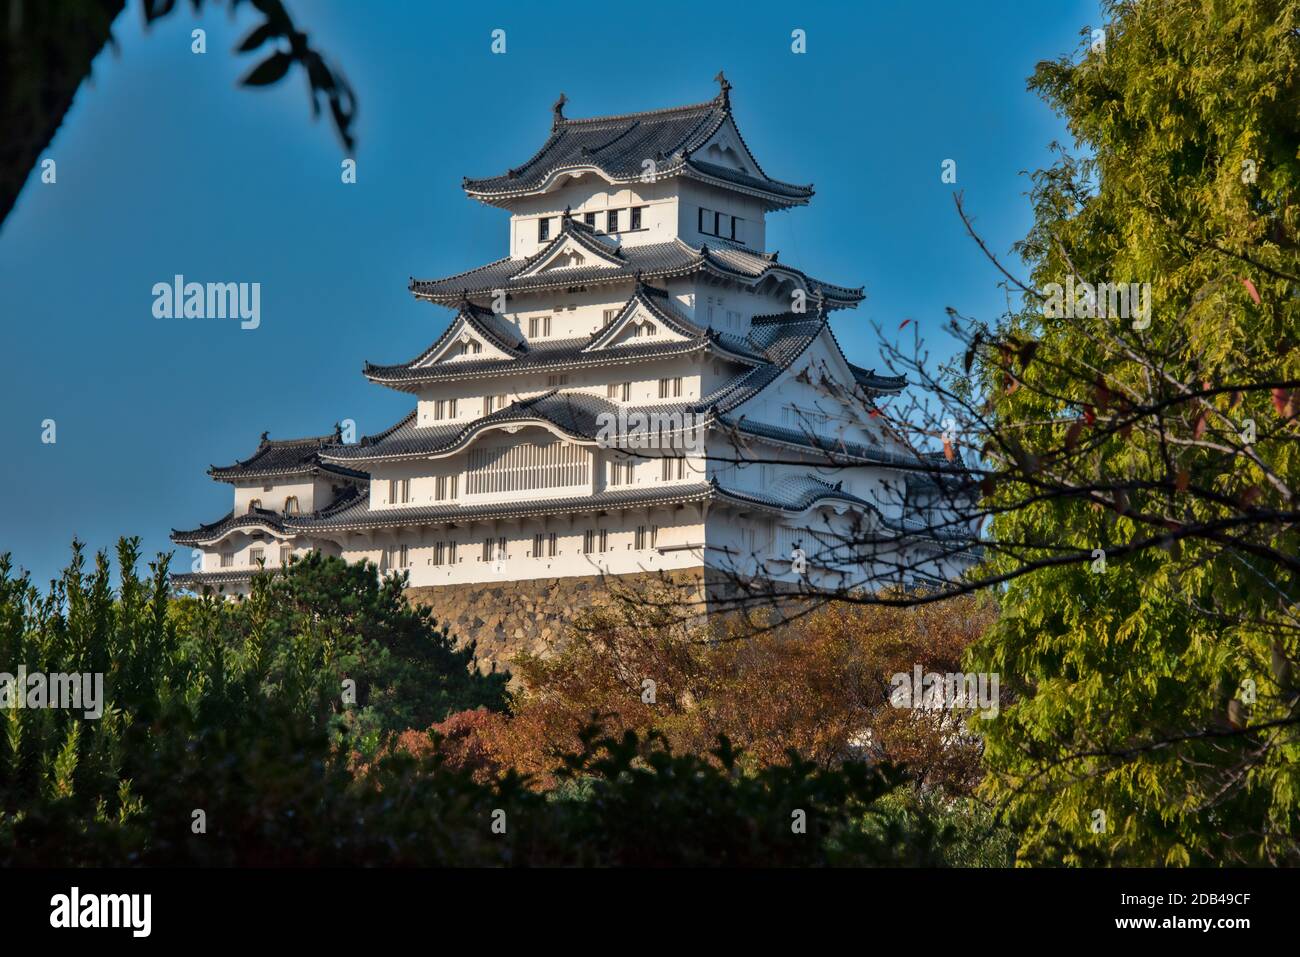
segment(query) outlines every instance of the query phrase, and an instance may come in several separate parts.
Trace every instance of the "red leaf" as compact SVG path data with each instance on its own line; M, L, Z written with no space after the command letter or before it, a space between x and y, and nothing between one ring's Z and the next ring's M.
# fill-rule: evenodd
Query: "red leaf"
M1258 306L1261 302L1261 298L1253 282L1248 278L1243 278L1241 281L1254 302Z
M1072 449L1077 442L1084 428L1084 424L1082 420L1075 420L1068 429L1065 438L1064 442L1066 449Z
M1290 418L1292 414L1293 404L1293 398L1287 390L1280 388L1275 388L1271 390L1273 404L1278 415L1286 418Z
M1090 426L1094 425L1096 420L1096 415L1092 406L1084 406L1084 419L1087 425Z
M1098 379L1094 396L1095 403L1099 410L1104 411L1110 403L1111 397L1111 393L1102 379Z
M913 322L914 320L910 318L906 318L898 327L900 331L908 325L908 324Z
M946 459L951 462L955 457L955 453L951 441L946 436L943 440L943 451Z
M1190 482L1190 473L1185 469L1178 471L1175 481L1175 488L1180 492L1186 491Z

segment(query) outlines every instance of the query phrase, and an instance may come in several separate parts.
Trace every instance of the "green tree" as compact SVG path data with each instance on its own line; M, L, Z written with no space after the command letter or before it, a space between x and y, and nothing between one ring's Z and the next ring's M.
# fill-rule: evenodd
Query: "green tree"
M1030 83L1067 121L1079 148L1034 177L1035 226L1020 248L1033 280L1020 284L1025 307L994 325L966 325L967 367L981 384L961 407L965 441L984 452L983 515L991 518L990 553L978 580L1006 582L999 621L967 657L969 669L998 672L1015 699L986 730L987 791L1022 833L1021 860L1153 864L1300 863L1300 688L1295 678L1300 643L1297 422L1300 399L1300 5L1292 0L1108 1L1105 34L1087 34L1081 57L1041 63ZM1150 309L1111 298L1104 284L1149 283Z

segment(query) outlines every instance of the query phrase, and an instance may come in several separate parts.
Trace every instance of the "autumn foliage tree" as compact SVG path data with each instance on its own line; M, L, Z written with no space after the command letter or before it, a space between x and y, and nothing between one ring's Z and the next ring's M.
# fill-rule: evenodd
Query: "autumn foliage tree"
M920 609L872 608L841 604L814 609L779 628L751 635L738 620L715 628L687 625L656 602L633 602L593 612L547 655L516 657L513 666L521 682L509 716L480 712L455 716L435 727L449 753L482 773L512 768L534 776L539 785L552 784L559 754L580 748L582 731L595 717L611 733L661 734L674 751L707 758L724 734L739 753L738 766L752 770L784 762L790 749L823 768L857 758L904 764L912 781L961 794L978 781L979 743L964 727L965 714L896 707L891 701L891 676L903 672L910 677L916 665L941 674L959 671L963 651L992 620L992 606L987 600L971 598ZM402 743L419 751L428 747L420 738L408 738Z

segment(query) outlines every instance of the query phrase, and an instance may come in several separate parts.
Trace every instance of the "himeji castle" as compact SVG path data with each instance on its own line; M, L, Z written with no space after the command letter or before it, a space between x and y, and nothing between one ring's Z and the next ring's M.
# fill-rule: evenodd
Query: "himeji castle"
M408 573L411 590L429 599L444 594L490 626L484 608L490 601L565 602L601 576L667 575L678 581L741 574L786 581L844 581L844 566L877 560L907 566L914 578L950 576L962 566L958 556L903 510L902 498L923 499L927 482L915 470L918 459L871 409L907 383L848 362L830 326L831 314L860 303L864 291L815 278L766 247L767 216L810 202L814 188L771 178L753 155L733 116L729 84L719 73L719 95L696 105L584 119L566 117L564 96L555 104L550 135L533 157L495 177L463 180L468 197L510 212L508 255L467 272L409 283L414 297L453 311L444 333L410 361L363 367L369 381L413 396L410 414L383 431L346 444L338 432L309 439L263 440L249 458L209 472L235 488L232 513L207 526L172 534L175 542L197 548L196 571L175 576L178 586L244 592L252 576L310 548ZM831 547L837 535L860 539L865 534L891 543L890 553L866 556Z

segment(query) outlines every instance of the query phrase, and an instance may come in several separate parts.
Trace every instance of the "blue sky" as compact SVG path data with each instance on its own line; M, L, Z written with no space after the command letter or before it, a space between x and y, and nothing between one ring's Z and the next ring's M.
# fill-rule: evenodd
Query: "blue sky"
M950 157L979 229L995 250L1005 252L1030 226L1024 172L1049 164L1048 143L1069 138L1062 125L1024 86L1037 61L1076 51L1082 30L1101 24L1096 0L830 4L443 4L287 0L300 28L345 71L359 98L357 185L340 184L341 147L327 121L311 122L303 78L295 73L270 90L238 90L235 83L258 59L230 52L259 19L255 11L191 13L188 4L146 32L138 1L115 24L120 51L103 53L45 155L57 161L58 183L44 186L35 170L0 235L0 448L0 547L42 584L63 567L74 535L99 550L123 535L139 535L146 556L171 549L168 531L218 519L230 509L230 488L210 481L204 470L251 454L262 430L276 437L324 433L347 417L364 433L383 429L410 409L410 397L367 383L362 362L410 359L438 335L450 313L409 296L407 278L448 275L505 255L507 214L465 198L460 178L495 174L530 157L548 134L552 101L564 90L573 117L699 102L715 95L714 74L725 68L740 128L767 173L818 187L811 205L769 217L768 243L786 261L829 281L867 287L866 303L835 318L836 335L854 362L879 364L873 320L892 331L909 316L934 340L949 305L982 317L1001 311L996 274L963 232L939 168ZM178 273L198 281L260 281L262 322L254 331L230 322L155 320L151 288ZM207 55L190 53L190 31L207 30ZM507 53L491 54L490 33L506 29ZM807 31L807 53L789 51L795 28ZM44 419L57 422L57 443L40 442Z

